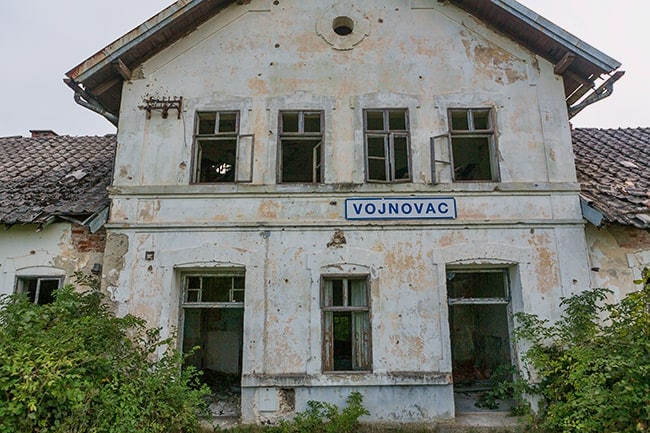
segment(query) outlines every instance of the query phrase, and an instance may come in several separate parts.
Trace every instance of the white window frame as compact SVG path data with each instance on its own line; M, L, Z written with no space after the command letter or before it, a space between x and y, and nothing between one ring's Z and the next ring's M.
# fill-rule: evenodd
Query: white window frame
M473 183L480 182L500 182L499 168L497 158L497 150L495 128L495 112L493 108L487 107L470 108L460 107L448 108L449 136L449 151L451 167L452 182L459 182L457 183L469 182ZM482 138L487 140L488 149L489 155L490 179L457 179L456 171L462 168L457 166L457 163L454 157L454 139L459 138ZM453 113L458 113L462 112L466 113L468 129L461 129L457 130L453 128ZM488 124L486 129L477 128L474 121L474 113L487 113L486 117Z
M306 110L286 109L288 110L280 110L278 114L278 129L279 133L278 140L278 162L277 183L303 183L314 184L323 183L324 169L324 160L323 143L325 114L323 110L304 109ZM283 140L291 140L320 141L312 148L312 181L287 181L283 180L284 169L283 164ZM318 132L306 132L304 126L304 118L306 114L318 114L320 126ZM283 116L286 114L298 114L298 131L292 131L288 132L283 130Z
M413 178L412 171L410 129L409 108L367 108L363 110L363 122L365 159L365 181L371 183L404 183L411 182ZM408 177L402 177L396 180L395 165L395 137L406 138L406 154ZM370 179L370 159L384 159L384 171L386 174L387 179ZM384 158L372 157L369 154L368 144L369 138L383 138L384 142ZM383 112L383 130L368 130L367 114L370 112ZM389 118L391 112L403 112L405 117L405 130L394 130L390 129Z
M244 183L252 182L253 165L254 155L254 135L250 134L239 134L240 128L241 114L239 110L206 110L204 111L196 111L193 141L193 155L192 184L221 184ZM234 141L235 155L232 168L233 172L232 180L217 180L213 182L201 181L202 148L200 143L217 142ZM227 114L236 116L234 131L226 131L222 132L218 130L220 123L220 117ZM213 133L201 133L200 128L201 116L207 116L210 115L215 115L214 128Z
M38 302L40 297L41 283L44 281L57 281L57 290L61 288L64 280L64 276L53 276L31 275L21 275L16 277L16 293L22 293L27 294L26 284L28 280L36 280L37 282L36 291L35 291L33 303L41 305L45 305Z

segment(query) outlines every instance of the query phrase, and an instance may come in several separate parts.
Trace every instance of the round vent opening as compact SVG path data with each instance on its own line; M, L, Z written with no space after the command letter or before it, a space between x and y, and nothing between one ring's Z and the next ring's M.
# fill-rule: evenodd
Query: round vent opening
M341 36L345 36L349 35L353 32L354 26L354 21L350 18L346 16L339 16L333 20L332 27L335 33Z

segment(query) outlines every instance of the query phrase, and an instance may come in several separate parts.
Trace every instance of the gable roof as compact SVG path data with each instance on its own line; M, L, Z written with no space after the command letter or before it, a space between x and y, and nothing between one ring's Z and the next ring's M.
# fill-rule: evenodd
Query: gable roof
M577 128L572 131L572 135L578 179L581 185L581 194L584 201L593 209L599 212L607 222L634 226L640 228L650 228L650 168L648 164L650 160L650 128L601 129L591 128Z
M106 110L109 116L118 116L123 80L129 80L133 70L144 62L193 30L226 7L232 4L248 4L252 0L178 0L178 1L101 50L66 73L66 83L82 98L98 111ZM556 65L556 72L564 77L565 92L567 105L571 106L595 93L595 100L608 95L612 90L602 87L595 89L595 81L619 68L621 64L593 47L555 25L514 0L447 0L452 4L462 8L496 30L506 35ZM612 83L623 74L619 72Z
M68 219L81 223L106 209L109 202L107 188L110 182L116 143L116 135L96 136L59 136L53 133L32 137L0 137L0 223L8 227L14 224L36 223L44 226L59 218Z

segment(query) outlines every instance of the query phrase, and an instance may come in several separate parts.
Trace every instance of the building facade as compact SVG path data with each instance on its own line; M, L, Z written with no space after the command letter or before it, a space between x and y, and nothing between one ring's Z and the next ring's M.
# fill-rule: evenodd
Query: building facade
M99 137L80 137L60 136L51 131L32 131L32 137L0 137L0 144L0 263L0 296L22 291L34 302L41 304L51 302L53 291L72 281L76 271L100 277L106 234L103 224L108 214L109 199L107 190L111 177L116 140L114 135Z
M623 128L613 129L577 128L572 131L572 135L578 179L581 184L583 213L589 222L586 227L586 232L592 277L592 287L605 287L612 290L614 299L620 299L630 292L639 288L633 284L633 280L641 280L643 268L650 267L650 168L647 162L650 157L650 128Z
M180 1L68 73L68 83L85 103L119 125L102 282L119 314L137 314L170 334L177 330L180 349L198 348L188 360L216 385L240 391L243 422L274 420L304 409L309 399L343 403L349 392L360 391L374 421L413 422L453 417L459 410L458 391L480 388L499 365L519 365L522 351L512 339L513 312L529 312L556 319L558 299L587 289L591 281L569 126L572 97L590 87L579 74L612 73L620 64L579 41L561 39L567 34L549 23L543 23L551 36L534 31L533 13L515 2L412 1ZM547 38L544 46L531 45L529 35ZM544 48L556 44L554 59ZM516 39L517 25L528 25Z

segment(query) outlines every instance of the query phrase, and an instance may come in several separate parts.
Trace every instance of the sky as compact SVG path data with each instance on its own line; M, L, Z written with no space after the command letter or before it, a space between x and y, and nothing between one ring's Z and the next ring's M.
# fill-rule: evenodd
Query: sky
M0 0L0 55L2 59L0 70L0 136L30 135L29 130L53 130L61 135L102 135L115 132L115 128L101 116L77 105L73 99L73 93L62 81L65 73L99 50L171 4L173 0ZM519 0L523 4L621 63L626 75L615 84L613 95L587 108L571 120L574 126L608 128L650 126L646 98L650 97L650 79L644 77L650 66L647 44L650 39L650 0Z

